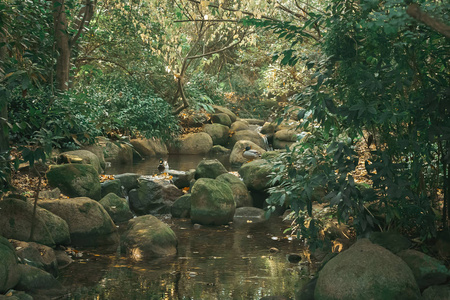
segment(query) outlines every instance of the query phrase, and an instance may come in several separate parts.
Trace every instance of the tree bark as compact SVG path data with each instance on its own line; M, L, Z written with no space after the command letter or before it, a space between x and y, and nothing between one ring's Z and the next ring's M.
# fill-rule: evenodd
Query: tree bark
M71 38L68 33L68 27L69 27L66 13L65 0L52 0L54 10L53 15L56 46L58 54L56 68L56 88L61 91L66 91L69 89L70 69L70 63L72 47L74 46L83 31L89 23L94 14L94 8L97 1L86 0L85 6L82 7L78 15L79 17L75 20L74 24L77 31L75 35Z
M67 30L67 17L65 11L65 4L64 0L52 0L54 10L53 15L54 23L54 27L56 46L58 53L56 68L56 86L58 90L62 91L66 91L68 90L70 63L70 55L69 36Z

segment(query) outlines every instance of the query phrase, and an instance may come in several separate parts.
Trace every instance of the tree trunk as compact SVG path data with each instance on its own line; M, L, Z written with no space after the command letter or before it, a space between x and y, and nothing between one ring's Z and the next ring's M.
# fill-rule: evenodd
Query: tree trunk
M56 68L56 86L58 90L63 91L67 91L69 86L70 55L69 36L67 30L67 17L65 11L65 5L64 0L53 0L54 14L53 12L56 47L58 54Z

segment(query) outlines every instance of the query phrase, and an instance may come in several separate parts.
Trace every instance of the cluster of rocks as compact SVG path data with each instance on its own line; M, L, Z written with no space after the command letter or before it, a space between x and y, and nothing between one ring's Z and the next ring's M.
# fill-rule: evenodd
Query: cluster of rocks
M252 126L263 126L263 131L268 133L275 147L282 148L300 140L306 134L298 131L290 124L275 126L254 120L238 120L231 111L216 106L216 113L211 116L212 124L204 124L203 132L186 135L170 146L155 140L136 139L130 141L133 146L119 145L101 138L99 145L60 154L57 165L52 165L47 172L48 183L55 191L41 193L33 222L34 200L12 195L0 202L0 294L8 293L19 299L32 299L27 294L59 295L65 291L56 279L59 268L66 266L72 261L62 249L66 246L82 246L119 245L122 252L136 261L177 254L178 240L171 228L157 217L168 214L176 218L189 218L198 225L251 224L265 222L263 206L271 183L269 176L274 165L264 158L278 153L265 150L266 144L260 134L252 130ZM301 292L298 299L421 299L448 299L449 285L440 285L448 282L449 273L443 264L422 253L408 249L410 244L406 243L396 248L383 244L388 237L377 238L375 234L370 240L362 240L324 264L317 278L313 279ZM106 162L131 164L134 156L158 156L170 153L197 154L225 153L232 164L240 164L239 177L228 172L218 159L203 159L195 169L187 171L170 170L168 175L146 176L130 173L115 175L114 179L100 182L99 175L105 168ZM241 152L248 146L261 152L263 158L247 163ZM120 237L116 226L121 223L126 223L126 231ZM35 233L30 237L32 226ZM61 193L69 197L59 197Z
M360 239L348 249L336 255L330 255L324 262L317 276L304 286L298 294L297 299L306 300L339 299L406 299L441 300L450 299L450 272L442 262L419 251L410 249L411 244L408 239L395 232L375 232L368 238Z
M201 225L243 224L264 222L263 199L271 166L269 162L263 159L244 164L240 171L243 180L232 174L216 159L206 159L200 162L196 169L188 171L170 171L170 175L154 176L145 176L129 173L115 175L114 179L100 182L100 178L107 161L113 163L131 163L133 154L127 147L103 140L103 146L93 146L80 150L61 153L56 161L60 164L51 165L46 174L49 186L55 190L41 193L33 222L34 200L13 194L0 202L0 294L7 293L22 299L21 291L34 296L43 293L50 296L64 293L62 286L55 279L58 275L58 269L70 263L72 259L64 252L65 247L119 245L121 251L133 259L140 260L173 255L177 252L177 238L171 228L155 216L170 214L174 217L191 218L192 222ZM198 137L207 136L207 140L212 141L211 135L204 132L183 138L193 143L182 144L175 150L184 153L202 153L203 142ZM134 149L140 149L142 155L160 155L171 149L160 143L146 142L141 148L133 141ZM257 144L247 140L243 141L236 139L231 142L241 157L244 149L250 142L255 149ZM125 233L120 237L117 228L119 223L127 223ZM263 146L261 135L252 133L256 142ZM221 124L210 124L205 129L216 127ZM209 148L214 148L211 141ZM189 188L189 193L182 192ZM34 233L30 236L32 226ZM226 129L227 138L230 132Z

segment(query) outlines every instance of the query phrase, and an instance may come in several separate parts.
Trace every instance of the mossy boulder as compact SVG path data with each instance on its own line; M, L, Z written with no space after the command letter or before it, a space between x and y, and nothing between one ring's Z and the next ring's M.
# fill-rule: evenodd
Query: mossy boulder
M100 161L97 155L90 151L86 150L76 150L72 151L64 152L59 155L58 162L60 164L74 163L77 164L87 164L91 165L96 169L98 173L102 173L103 169L100 163Z
M232 133L242 130L248 130L250 129L249 125L246 121L238 120L240 121L236 121L231 124L229 132L230 131Z
M144 260L161 257L171 256L176 254L178 241L176 235L169 226L153 216L149 215L145 215L133 219L129 221L127 230L121 239L121 251L136 261Z
M105 170L106 166L105 158L104 155L103 148L102 146L97 144L92 144L94 145L85 145L81 148L84 150L85 150L89 151L93 153L98 157L100 165L103 170Z
M39 202L39 205L65 220L69 227L70 237L74 246L94 246L114 244L118 242L118 235L116 226L107 212L99 202L86 197L75 198L56 200L44 200Z
M101 197L101 187L98 173L94 167L90 165L70 164L65 164L63 165L52 165L46 175L48 180L48 184L53 188L58 188L66 195L70 197L88 197L99 201Z
M59 290L61 295L64 294L64 289L59 281L53 276L49 273L36 267L29 265L23 265L19 265L20 279L18 283L15 288L26 292L30 292L42 290Z
M17 262L17 257L15 253L14 247L10 244L6 238L0 236L0 293L6 293L10 289L14 287L18 283L20 278L20 274Z
M367 239L361 239L348 249L342 252L327 262L320 272L316 286L314 296L316 300L332 300L336 299L357 300L363 299L384 300L409 300L420 299L420 292L411 270L406 263L397 256L381 246L372 243Z
M260 131L262 134L266 134L273 135L275 132L277 127L275 123L265 122Z
M262 159L258 159L260 160L255 160L251 162L244 164L238 171L248 189L256 191L263 191L270 186L269 184L270 178L269 176L272 171L273 165L268 162L269 161Z
M248 207L253 205L251 196L246 186L242 180L236 176L230 173L224 173L226 174L219 175L216 179L220 181L224 182L229 185L232 191L234 200L236 204L236 208L242 207L244 206Z
M99 201L99 202L107 212L115 223L120 223L125 222L132 218L133 216L126 199L120 197L113 193L109 193Z
M8 199L0 201L0 235L1 235L7 238L19 240L29 240L31 229L32 220L34 205L28 202L16 199ZM37 207L34 234L32 241L52 247L59 244L68 244L70 241L69 228L67 223L60 217L44 209ZM42 203L41 199L38 203Z
M230 118L227 114L223 113L217 113L211 115L211 122L215 124L221 124L228 127L230 126L232 122Z
M181 190L167 180L155 179L148 177L142 177L138 180L139 186L137 189L131 190L129 194L129 202L131 210L139 215L152 214L166 214L170 213L173 202L183 194Z
M216 145L212 147L208 155L210 156L208 157L222 157L230 155L231 151L231 150L223 146L219 145Z
M132 139L131 138L130 143L134 148L141 156L148 157L166 155L168 154L167 146L161 140L152 138L150 139L142 138L138 138L136 139Z
M248 158L243 157L243 153L246 147L249 146L254 150L258 151L261 155L265 153L266 151L262 148L256 144L250 141L246 140L241 140L237 142L236 142L233 148L229 158L230 164L235 165L241 165L247 162Z
M446 300L450 299L450 283L445 285L431 286L423 291L422 298L422 300Z
M263 138L258 132L251 130L241 130L236 132L230 137L229 144L230 148L233 148L235 144L239 141L243 140L250 141L259 146L260 148L265 149L266 145Z
M235 122L237 118L237 117L232 111L227 108L220 106L214 105L212 106L214 109L215 113L224 113L228 115L231 121L231 122Z
M138 179L142 176L141 175L133 173L125 173L123 174L115 175L115 179L120 180L121 184L123 187L126 193L127 193L131 190L136 188L139 187Z
M171 170L169 170L168 174L172 177L172 181L175 186L180 189L187 187L190 187L190 183L195 177L195 169L191 169L187 171Z
M53 249L47 246L32 242L27 242L15 240L11 240L12 244L16 250L16 254L24 264L28 264L41 269L51 274L56 277L58 276L58 264L55 253Z
M196 169L195 176L196 179L201 178L211 178L213 179L220 175L228 172L227 170L219 160L215 159L212 159L208 160L203 160L198 164Z
M199 178L192 187L190 202L191 200L191 219L193 223L198 223L204 225L223 225L233 220L233 218L236 206L231 188L227 183L213 179L207 178Z
M444 264L438 260L423 253L412 249L408 249L402 251L397 254L411 269L418 284L420 289L424 289L430 286L442 284L446 282L448 277L450 273Z
M369 238L372 243L377 244L389 250L395 254L399 252L407 249L411 247L411 242L405 237L399 233L390 231L386 231L384 232L372 232L369 237Z
M133 164L133 148L126 144L117 142L113 142L105 139L100 139L99 143L103 148L104 155L105 161L109 162L113 164Z
M204 132L200 132L198 133L191 133L184 136L176 140L174 144L170 146L169 151L172 154L204 154L208 153L211 149L213 145L213 141L210 135Z
M228 141L229 135L229 127L221 124L216 123L218 124L207 124L203 126L203 131L210 135L212 139L213 143L213 145L226 145Z
M109 194L109 193L113 193L120 197L123 197L122 185L121 180L117 179L113 179L115 180L105 180L107 181L101 183L101 196L102 198Z
M190 216L191 204L190 200L191 194L185 194L177 199L173 204L171 208L171 213L174 218L189 218Z

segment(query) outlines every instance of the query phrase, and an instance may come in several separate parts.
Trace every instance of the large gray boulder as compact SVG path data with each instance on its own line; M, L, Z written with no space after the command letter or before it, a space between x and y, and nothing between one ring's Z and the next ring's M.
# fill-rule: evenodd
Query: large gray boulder
M167 155L168 153L167 146L161 140L157 139L135 138L137 139L134 139L130 140L131 145L133 145L134 149L142 156L147 157L156 156Z
M176 235L169 226L153 216L149 215L145 215L133 219L129 221L127 230L121 240L121 251L133 259L139 261L153 258L171 256L177 254L177 245L178 241Z
M105 170L106 166L105 158L104 155L103 148L102 146L97 144L92 144L94 145L86 145L81 148L84 150L86 150L91 152L95 154L99 160L100 165L103 170Z
M209 160L203 160L198 164L196 169L195 176L196 179L201 178L210 178L214 179L218 176L220 175L228 172L227 170L219 160L215 159L211 159Z
M237 118L235 114L230 110L227 108L220 106L214 105L212 106L214 109L215 113L224 113L228 115L231 121L231 122L235 122Z
M137 189L131 190L129 194L129 199L130 207L137 215L154 214L170 214L172 203L184 193L174 185L169 182L170 181L148 177L142 177L138 180L139 186Z
M103 148L103 150L105 161L110 162L113 164L133 164L133 150L130 145L118 142L113 142L103 138L104 139L99 139L99 143Z
M227 114L223 113L217 113L211 115L211 122L214 123L221 124L228 127L230 126L232 122L230 118Z
M56 277L58 276L58 264L55 253L53 249L47 246L32 242L27 242L15 240L10 240L16 251L17 256L23 264L27 264L41 269L51 274Z
M243 153L246 147L249 146L254 150L258 151L261 155L265 153L266 151L262 148L256 144L250 141L246 140L241 140L237 142L236 142L233 148L229 158L230 164L235 165L241 165L247 162L249 160L243 156Z
M423 291L422 298L422 300L446 300L450 299L450 283L445 285L431 286Z
M120 197L123 197L122 184L122 183L119 179L115 179L113 180L107 180L101 183L101 196L102 198L109 194L109 193L113 193Z
M432 285L437 285L445 283L450 273L444 264L438 260L423 253L412 249L408 249L402 251L397 254L411 269L418 284L420 289L424 289Z
M60 291L60 295L64 294L64 289L59 281L53 276L49 273L36 267L29 265L24 265L20 264L19 267L20 275L20 279L18 283L15 288L27 292L31 292L43 290L51 290L55 291L56 290Z
M294 130L290 129L283 129L276 132L275 133L273 139L273 145L274 149L285 149L287 145L289 147L294 144L297 140L297 136L298 132Z
M213 141L210 135L204 132L197 133L191 133L184 136L176 140L174 144L170 146L169 151L172 154L205 154L209 152L213 145Z
M233 133L237 131L244 130L249 130L250 128L248 123L244 121L240 120L232 123L230 127L230 133Z
M263 159L260 159L244 164L238 171L244 182L249 190L258 191L263 191L267 188L270 187L269 182L270 180L269 175L271 174L273 166L268 161Z
M370 241L375 244L377 244L387 249L395 254L399 252L410 248L412 244L406 237L397 232L387 231L382 232L372 232L369 237Z
M195 177L195 169L191 169L187 171L171 170L169 170L168 174L173 177L172 178L173 184L180 189L187 187L190 187L191 179L192 181Z
M226 174L219 175L216 179L220 181L224 182L229 185L232 191L234 200L236 204L236 208L243 207L243 206L248 207L253 205L252 198L246 186L242 180L236 176L230 173L224 173Z
M361 239L348 249L342 252L327 263L320 272L315 291L315 300L332 300L336 299L355 300L363 299L384 300L409 300L420 299L420 292L411 270L406 263L397 256L379 245L373 244L367 239Z
M191 194L185 194L177 199L173 204L171 208L171 211L172 217L177 218L189 218L190 216L191 204L190 200Z
M28 202L16 199L8 199L0 201L0 235L7 238L19 240L29 240L31 229L32 220L34 205ZM36 218L34 226L34 233L32 241L52 247L59 244L66 244L70 243L69 227L67 223L60 217L44 209L37 207L36 214ZM38 203L42 203L41 199Z
M265 150L266 146L265 142L263 138L258 132L251 130L241 130L236 132L230 137L229 144L230 148L231 148L239 141L244 140L253 142L261 148Z
M213 145L226 145L228 141L229 135L229 127L226 126L221 124L207 124L203 126L203 131L210 135L212 139L213 143Z
M63 165L52 165L46 175L48 180L48 184L53 188L58 188L66 195L70 197L88 197L99 201L101 197L101 187L98 173L94 167L90 165L70 164L65 164Z
M18 283L20 278L20 274L17 262L17 257L15 253L14 247L10 244L6 238L0 236L0 294L6 293L10 289L14 287Z
M56 200L44 200L39 202L40 206L57 215L67 222L69 229L72 245L77 246L91 246L108 245L117 243L119 239L116 226L109 215L100 203L89 198L85 197Z
M120 223L125 222L132 218L133 216L126 199L120 197L113 193L109 193L98 202L105 208L105 209L115 223Z
M121 184L123 187L125 192L127 193L131 190L139 187L139 183L138 180L141 176L141 175L133 173L126 173L122 174L116 175L113 177L117 180L120 180Z
M72 151L64 152L59 155L58 162L60 164L74 163L77 164L87 164L91 165L96 169L98 173L102 173L103 172L103 168L101 166L100 161L97 155L90 151L86 150L76 150Z
M228 184L214 179L206 178L200 178L195 183L192 189L190 200L191 202L191 219L193 223L198 223L204 225L221 225L226 224L233 220L236 205L234 200L232 191Z

